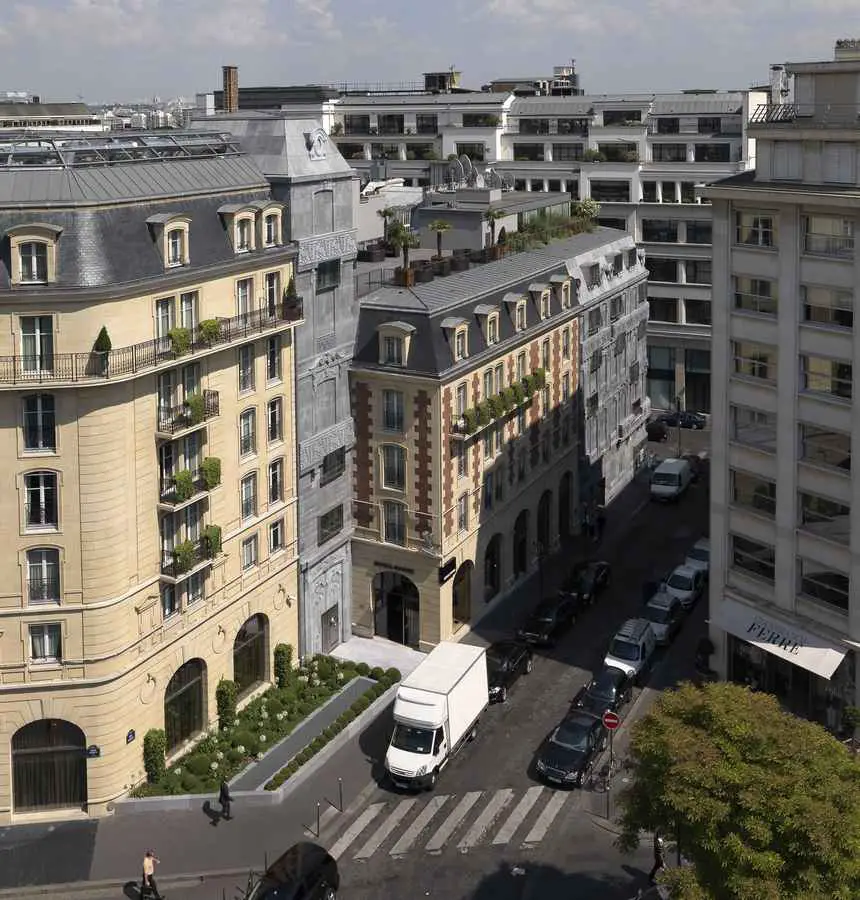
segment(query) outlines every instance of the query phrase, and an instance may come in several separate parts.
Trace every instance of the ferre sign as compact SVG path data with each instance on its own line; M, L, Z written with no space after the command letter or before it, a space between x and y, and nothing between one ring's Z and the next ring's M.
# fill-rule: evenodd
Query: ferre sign
M439 567L439 583L443 584L453 576L456 570L456 558L452 557L446 561L443 565Z
M798 655L804 644L798 635L786 634L776 629L767 620L754 618L746 630L749 638L756 642L769 644L779 648L792 655Z

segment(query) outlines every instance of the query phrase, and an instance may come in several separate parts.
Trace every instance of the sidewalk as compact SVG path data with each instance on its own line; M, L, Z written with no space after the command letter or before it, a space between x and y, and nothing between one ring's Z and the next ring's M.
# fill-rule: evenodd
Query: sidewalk
M393 667L398 669L404 678L415 669L424 658L425 654L404 645L379 637L368 638L353 636L338 646L330 653L333 657L358 663L363 662L372 667L379 667L386 669Z

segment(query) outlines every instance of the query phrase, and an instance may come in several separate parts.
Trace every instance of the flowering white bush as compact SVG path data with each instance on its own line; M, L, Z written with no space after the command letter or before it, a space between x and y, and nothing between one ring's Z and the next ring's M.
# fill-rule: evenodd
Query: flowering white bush
M180 776L182 772L181 767L177 767L173 770L173 774L177 776Z
M264 709L260 712L260 716L262 720L266 720L268 717L268 712Z
M218 767L218 762L213 761L210 765L210 769L213 771L217 771Z
M239 753L243 754L246 752L245 749L244 745L239 744L236 748Z
M223 752L219 750L216 754L216 758L220 761L224 759L224 754Z
M336 680L341 683L344 679L344 674L341 670L336 673Z
M259 753L258 753L256 757L257 761L259 761L263 759L263 753L261 752Z
M259 739L261 743L265 743L267 739L266 735L262 735L262 733L259 737Z
M309 679L307 675L302 674L298 676L297 680L301 683L307 683Z

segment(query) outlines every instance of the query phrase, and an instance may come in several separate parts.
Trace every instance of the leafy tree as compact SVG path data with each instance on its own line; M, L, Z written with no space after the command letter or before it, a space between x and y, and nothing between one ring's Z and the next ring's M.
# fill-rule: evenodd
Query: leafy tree
M784 712L774 697L731 684L719 683L697 688L688 684L661 697L653 710L632 728L631 740L632 784L622 792L621 848L633 849L644 830L678 838L682 853L692 866L668 871L664 877L676 892L671 895L686 900L803 900L860 897L860 766L844 747L821 727Z
M384 230L383 235L383 242L388 244L389 236L389 230L390 224L389 220L393 218L395 213L394 209L385 206L384 208L377 210L377 215L381 217L383 221L383 226Z
M484 214L484 217L488 224L490 231L490 243L492 247L496 244L496 232L497 222L501 219L505 217L506 213L500 209L491 207L486 210Z
M451 229L451 224L444 220L433 220L428 226L429 230L436 232L437 248L437 258L442 259L442 246L443 234Z
M389 227L388 234L388 240L390 244L401 251L403 259L403 270L409 269L409 253L410 249L417 248L419 244L419 238L409 227L398 221L394 221Z

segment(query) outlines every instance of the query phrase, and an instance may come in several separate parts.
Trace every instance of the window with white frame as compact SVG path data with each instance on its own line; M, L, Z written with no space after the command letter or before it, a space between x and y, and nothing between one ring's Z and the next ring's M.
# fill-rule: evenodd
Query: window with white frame
M254 344L249 344L239 348L238 353L238 364L239 392L242 393L253 391L255 386L254 367Z
M280 216L275 213L267 213L264 219L264 244L268 247L274 246L280 243L280 227L279 229Z
M29 603L38 603L59 602L61 597L60 588L60 577L59 550L52 548L35 548L27 551L27 594Z
M253 311L253 289L254 283L253 278L243 278L236 282L236 293L237 315L242 316L249 316Z
M562 341L562 360L570 360L571 356L571 344L570 329L568 328L564 328L561 335Z
M383 338L383 360L385 364L390 365L403 366L403 338L389 335Z
M571 380L569 372L565 372L562 377L561 388L562 401L565 402L569 400L570 396L570 390Z
M454 356L456 362L468 357L468 331L466 327L459 327L455 333L455 352Z
M280 273L276 271L266 273L264 277L264 289L266 308L266 313L269 318L277 318L279 305L281 299L280 278Z
M257 477L256 473L251 473L242 478L240 485L240 509L242 521L252 518L257 515Z
M843 400L851 400L853 392L853 368L852 363L829 358L802 354L800 358L801 380L801 390L828 395Z
M241 557L241 566L243 571L255 567L258 563L258 537L256 533L242 540L240 551Z
M190 575L185 584L185 597L186 607L190 607L204 599L204 592L205 576L203 572L197 572Z
M458 479L464 477L467 472L467 450L465 444L459 440L452 443L452 454L456 460L456 467Z
M283 439L283 399L279 397L270 400L267 405L267 438L269 443L274 443Z
M40 241L30 241L18 244L18 250L20 265L20 283L25 284L31 284L48 283L48 244Z
M772 214L749 211L738 211L735 215L735 242L741 245L768 248L774 248L778 246L776 217Z
M734 373L741 376L768 381L775 381L776 377L777 357L777 350L774 346L742 341L732 341L734 360Z
M342 504L329 510L319 517L318 522L318 545L321 546L333 538L343 530L344 522L344 509Z
M273 555L284 550L286 546L285 518L280 518L270 523L268 531L269 539L269 554Z
M550 342L548 339L543 341L541 351L541 364L546 373L549 374L551 360L550 349Z
M516 364L516 376L518 380L522 380L525 376L526 372L526 352L520 352L517 357Z
M388 431L400 432L404 432L404 397L403 392L391 390L383 390L383 428Z
M498 314L494 313L487 316L486 325L486 338L488 345L493 345L499 342L499 319Z
M271 462L268 467L268 485L269 503L272 504L284 501L284 460L281 458Z
M487 399L493 395L494 391L494 372L492 368L485 370L483 377L483 399Z
M458 419L462 417L467 407L467 387L466 383L460 383L456 389L456 416Z
M173 228L168 230L166 237L167 259L167 266L174 267L185 265L186 261L186 230L183 228Z
M505 389L505 381L504 364L500 363L495 366L495 393L499 394Z
M54 347L53 318L49 316L21 316L20 321L20 334L22 362L22 370L25 374L48 373L53 372L54 362Z
M565 282L561 287L561 309L567 309L571 308L571 287L570 282Z
M406 509L403 504L395 501L384 501L382 505L383 519L383 540L387 543L399 545L406 545Z
M256 430L256 411L254 408L245 410L240 414L239 423L240 457L244 457L255 453L257 449Z
M269 383L282 380L282 344L280 335L276 335L267 339L266 346L266 376Z
M846 217L823 215L803 215L801 219L802 249L805 254L826 256L844 259L854 259L854 220Z
M49 623L45 624L29 624L30 652L30 660L34 663L59 663L62 659L62 628L60 623Z
M526 308L526 303L524 300L517 302L515 310L515 330L518 332L524 331L527 325Z
M160 590L160 595L162 615L162 619L166 620L175 615L179 610L179 605L177 591L175 585L163 584Z
M180 322L180 326L193 333L198 324L198 291L181 292L179 302Z
M463 494L458 498L457 505L457 526L459 532L467 531L469 526L469 494Z
M46 471L30 472L24 476L25 498L25 527L29 530L54 529L58 528L58 476L56 472Z
M406 479L406 451L404 447L394 444L384 444L382 450L382 484L383 488L401 491L405 489Z
M550 315L550 293L545 291L540 295L540 316L541 320L547 319Z
M752 474L730 468L731 500L733 505L744 508L771 519L775 517L776 505L776 483L771 480Z
M23 398L23 446L25 451L56 451L56 428L55 399L52 394L30 394Z
M807 323L845 329L853 329L853 292L837 288L802 284L800 288L800 298L802 306L802 319Z
M483 507L486 511L492 508L494 495L494 472L491 471L484 474L482 488Z
M236 253L249 252L253 247L253 219L247 217L243 217L236 220Z

